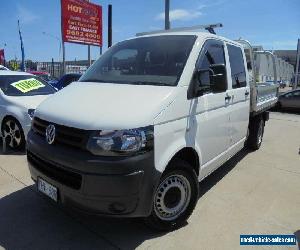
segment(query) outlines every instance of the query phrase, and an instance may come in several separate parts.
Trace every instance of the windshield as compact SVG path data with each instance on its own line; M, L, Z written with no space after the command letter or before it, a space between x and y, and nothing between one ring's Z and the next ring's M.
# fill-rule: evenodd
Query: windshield
M8 96L25 96L42 95L54 94L57 91L46 82L39 78L35 76L27 75L1 75L0 78L0 87L4 94Z
M51 80L50 76L49 76L45 74L41 74L36 76L42 79L42 80L47 81Z
M39 74L41 75L36 75L37 77L42 79L43 80L48 82L58 80L56 79L50 75L44 74Z
M100 82L124 84L138 84L176 86L180 78L191 50L197 36L185 35L164 35L166 36L143 37L125 41L117 44L110 49L94 63L80 79L81 82Z

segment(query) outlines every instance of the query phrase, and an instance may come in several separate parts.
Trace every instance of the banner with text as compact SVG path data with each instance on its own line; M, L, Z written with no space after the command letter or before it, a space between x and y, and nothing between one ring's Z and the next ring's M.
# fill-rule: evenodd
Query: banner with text
M102 46L102 6L91 3L86 0L61 0L61 9L62 17L61 21L62 29L62 38L64 42L78 43L83 44L89 45Z

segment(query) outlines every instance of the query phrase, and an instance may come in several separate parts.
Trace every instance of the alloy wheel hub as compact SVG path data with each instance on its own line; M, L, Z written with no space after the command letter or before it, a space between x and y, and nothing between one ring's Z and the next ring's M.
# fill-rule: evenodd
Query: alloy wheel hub
M12 148L14 148L18 147L21 143L21 134L20 129L17 124L13 121L12 120L8 120L5 124L3 133L7 144Z

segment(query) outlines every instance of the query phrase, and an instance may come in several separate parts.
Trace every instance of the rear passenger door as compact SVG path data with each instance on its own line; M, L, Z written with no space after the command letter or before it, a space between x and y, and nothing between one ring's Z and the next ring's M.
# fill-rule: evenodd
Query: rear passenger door
M231 44L227 44L227 48L230 68L230 74L229 81L230 81L228 93L231 98L229 103L230 109L230 145L234 145L246 137L248 128L249 117L250 107L250 91L249 84L247 81L246 70L246 66L245 59L242 48Z

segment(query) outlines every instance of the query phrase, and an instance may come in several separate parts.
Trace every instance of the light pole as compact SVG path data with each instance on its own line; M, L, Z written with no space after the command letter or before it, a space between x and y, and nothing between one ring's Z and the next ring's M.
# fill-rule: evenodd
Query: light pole
M4 53L5 53L5 47L6 49L7 44L5 43L4 42L3 47ZM5 54L4 54L4 56L3 61L5 67L6 65L6 63Z
M165 0L165 30L169 30L170 28L170 18L169 14L170 10L170 0Z
M59 54L58 61L61 62L61 52L62 44L61 39L57 36L50 34L46 32L43 32L44 35L51 37L55 39L59 42Z
M109 49L112 45L112 6L110 3L108 6L108 47Z
M295 73L295 81L293 87L293 89L296 89L298 86L298 81L300 77L299 76L300 72L299 72L300 70L299 69L300 53L300 39L298 39L297 48L296 66Z

